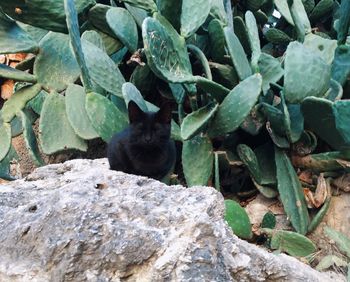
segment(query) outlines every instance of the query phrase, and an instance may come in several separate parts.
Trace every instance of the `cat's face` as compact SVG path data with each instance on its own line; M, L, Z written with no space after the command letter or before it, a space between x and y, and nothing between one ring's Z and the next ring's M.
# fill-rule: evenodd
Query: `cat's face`
M160 147L164 144L169 141L170 136L171 124L171 109L167 106L163 107L156 113L147 112L143 112L137 105L137 104L132 101L129 104L128 108L130 124L131 131L130 132L130 142L135 145L147 146L152 147Z

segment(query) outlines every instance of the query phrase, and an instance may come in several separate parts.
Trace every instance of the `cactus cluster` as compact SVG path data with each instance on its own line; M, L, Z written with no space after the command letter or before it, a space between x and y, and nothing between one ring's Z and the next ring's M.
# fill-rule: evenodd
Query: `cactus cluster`
M37 165L43 165L39 150L48 155L67 150L88 150L87 140L102 138L107 143L113 134L127 127L127 103L134 100L143 110L156 111L165 98L173 103L172 137L182 144L181 163L176 172L187 185L214 185L218 190L233 193L240 197L246 197L260 192L266 197L273 198L279 196L295 231L304 235L320 221L311 219L295 167L319 173L332 171L333 178L348 171L350 156L350 81L350 42L349 37L350 5L348 0L248 0L237 2L225 0L146 0L103 1L87 0L50 0L14 1L0 0L0 54L19 53L32 53L31 57L13 68L0 63L0 78L16 80L14 92L4 103L0 111L0 177L10 179L9 166L12 159L18 157L11 143L11 138L22 133L31 156ZM251 238L251 230L239 230L230 213L243 222L240 226L250 226L248 217L234 204L227 201L227 217L233 229L246 238ZM291 243L302 238L281 231L272 236L272 247L297 255L305 253L290 251L290 246L284 244L286 237ZM35 136L32 125L39 118L39 136ZM314 247L304 240L303 245L309 252Z

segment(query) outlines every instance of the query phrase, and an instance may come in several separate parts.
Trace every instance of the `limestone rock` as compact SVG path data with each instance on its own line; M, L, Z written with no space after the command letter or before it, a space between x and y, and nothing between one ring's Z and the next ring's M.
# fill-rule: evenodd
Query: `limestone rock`
M222 196L212 188L206 187L185 188L181 186L167 186L157 181L109 170L106 158L97 160L75 160L39 168L25 178L5 185L0 185L0 281L192 281L346 281L342 277L335 274L318 272L297 260L285 255L274 255L254 245L236 238L223 220L224 205Z

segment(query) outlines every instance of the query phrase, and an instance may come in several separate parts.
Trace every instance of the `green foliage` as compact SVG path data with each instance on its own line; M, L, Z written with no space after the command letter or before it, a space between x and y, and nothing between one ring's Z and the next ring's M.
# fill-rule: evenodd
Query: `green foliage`
M0 1L0 54L26 52L34 55L14 68L0 64L0 77L15 80L14 94L0 108L0 177L11 179L9 166L16 153L11 146L11 137L23 134L28 151L38 166L43 164L39 147L46 155L67 150L87 150L87 140L98 138L108 142L113 134L122 130L128 125L127 104L132 99L145 111L157 111L165 99L172 104L172 138L183 144L178 153L180 164L175 172L181 183L189 185L215 185L218 190L231 193L240 198L257 192L269 198L279 197L295 230L302 234L313 231L327 211L331 197L327 200L310 223L304 196L295 169L309 169L315 172L331 172L336 175L349 171L350 151L349 101L350 49L349 41L350 9L349 1L320 0L249 0L241 2L214 0L148 1L134 0L111 1L111 5L96 4L94 0L34 1ZM278 230L271 238L271 247L298 256L303 256L313 251L314 247L301 236ZM234 227L234 232L245 238L251 238L250 222L240 205L228 203L232 221L244 227ZM37 142L33 123L39 117L39 145ZM274 9L280 10L281 18L273 16Z
M75 149L83 151L87 151L87 146L86 142L77 135L74 131L70 123L66 113L65 97L57 93L53 92L45 100L41 113L39 126L40 134L40 140L42 149L45 154L51 154L65 150L71 149Z
M316 252L317 249L315 245L311 240L304 236L300 234L294 232L281 230L274 231L269 229L264 229L263 232L265 232L271 237L270 246L273 249L288 253L289 254L296 257L305 257L311 254Z
M232 200L225 200L225 219L230 227L231 227L234 233L235 234L239 237L246 239L248 239L252 238L252 230L250 220L244 208L243 208L236 202Z
M271 212L267 212L264 216L261 224L261 227L264 228L274 229L276 224L276 219L275 215Z
M293 226L297 232L302 234L306 234L309 221L309 217L306 205L302 188L295 171L289 159L285 153L281 149L275 148L275 155L277 178L277 185L281 200L283 204L285 211Z

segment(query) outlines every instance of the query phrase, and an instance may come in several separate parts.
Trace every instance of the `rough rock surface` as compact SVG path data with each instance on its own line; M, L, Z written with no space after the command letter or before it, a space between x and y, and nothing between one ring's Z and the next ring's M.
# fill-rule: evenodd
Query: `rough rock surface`
M234 236L223 220L224 205L222 196L212 188L204 187L185 188L180 186L168 186L153 180L109 170L106 159L97 160L75 160L39 168L24 179L0 186L0 281L256 281L346 281L339 275L327 273L320 273L295 259L284 255L274 255L256 246L241 240Z

